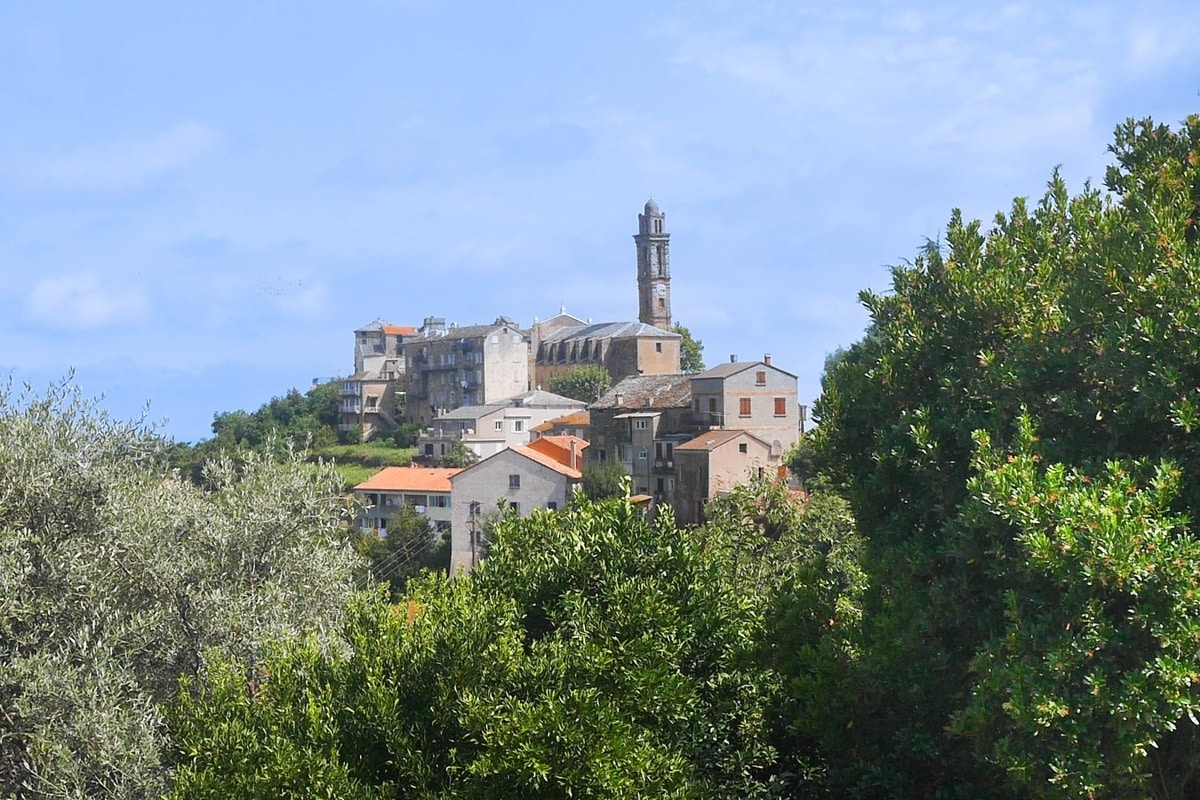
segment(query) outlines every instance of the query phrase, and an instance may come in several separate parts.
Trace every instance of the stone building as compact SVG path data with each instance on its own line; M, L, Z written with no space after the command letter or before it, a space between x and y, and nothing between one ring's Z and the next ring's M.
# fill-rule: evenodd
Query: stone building
M361 428L364 439L370 439L377 431L394 429L403 411L403 383L404 363L401 353L402 343L418 335L414 327L392 325L379 319L355 330L354 373L348 378L343 380L340 389L339 430L348 431L356 427Z
M457 575L476 566L486 553L486 530L489 518L501 513L501 507L526 518L537 509L558 510L564 508L582 480L583 451L587 444L572 437L550 437L568 441L554 442L547 438L530 445L520 445L503 450L464 469L452 477L451 575Z
M596 365L607 370L614 383L628 376L680 373L681 337L672 331L671 290L669 243L670 235L665 228L665 215L653 200L649 200L638 218L639 231L635 235L638 300L638 321L593 323L566 313L565 309L544 321L535 321L531 329L533 356L531 366L535 385L546 387L551 378L582 365Z
M530 335L510 319L500 316L491 324L465 326L447 325L442 318L428 317L415 337L403 343L402 350L405 367L405 420L428 426L439 414L464 406L487 405L504 400L530 390Z

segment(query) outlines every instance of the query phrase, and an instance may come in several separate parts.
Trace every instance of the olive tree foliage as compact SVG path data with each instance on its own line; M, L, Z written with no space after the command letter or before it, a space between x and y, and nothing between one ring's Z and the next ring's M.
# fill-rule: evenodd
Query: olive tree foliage
M803 718L829 704L820 693L852 657L863 583L851 518L843 502L827 496L813 514L794 495L760 485L714 503L710 523L685 532L677 529L668 509L650 519L626 498L576 502L563 510L497 520L488 557L472 574L451 580L431 575L410 584L410 594L396 606L362 595L352 603L339 649L294 642L278 649L262 670L231 662L193 685L172 715L180 749L173 798L268 798L298 796L452 798L788 798L819 774L819 747L780 754L777 747L812 741ZM780 692L785 679L802 700L793 703Z
M852 792L924 796L1192 797L1200 751L1192 715L1200 685L1200 641L1187 618L1194 615L1193 524L1200 506L1200 255L1196 243L1200 201L1200 117L1192 116L1179 129L1131 120L1116 129L1106 194L1089 186L1073 197L1056 173L1036 204L1020 199L987 230L953 213L943 243L932 243L911 263L893 269L893 292L861 295L872 319L867 336L830 367L817 408L815 468L844 490L862 530L871 588L864 602L863 655L855 665L862 690L847 706L846 735L831 768Z
M31 798L158 797L168 785L161 755L168 741L160 707L176 695L180 677L202 674L210 654L226 654L256 664L266 642L307 632L325 639L339 620L358 560L343 526L346 511L337 476L329 469L257 454L215 459L207 469L208 492L165 471L166 447L143 424L114 422L66 381L40 394L0 387L0 795Z

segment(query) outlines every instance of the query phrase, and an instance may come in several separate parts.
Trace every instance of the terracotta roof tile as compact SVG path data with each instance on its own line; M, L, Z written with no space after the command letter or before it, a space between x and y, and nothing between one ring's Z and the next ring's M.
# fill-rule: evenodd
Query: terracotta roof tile
M392 491L451 492L450 477L462 470L454 468L399 467L387 467L374 475L366 481L354 487L355 491Z
M582 463L582 451L589 446L588 442L578 437L567 435L553 435L541 437L529 443L528 448L538 451L554 459L567 466L573 467L571 456L573 445L576 456L576 463Z

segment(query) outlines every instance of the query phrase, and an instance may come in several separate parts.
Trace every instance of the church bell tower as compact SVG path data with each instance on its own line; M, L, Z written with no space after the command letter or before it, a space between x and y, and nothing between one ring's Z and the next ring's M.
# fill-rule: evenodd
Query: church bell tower
M669 235L665 229L665 215L651 198L646 202L643 213L638 215L639 231L634 237L637 253L639 308L639 321L664 330L671 330L671 307L669 253Z

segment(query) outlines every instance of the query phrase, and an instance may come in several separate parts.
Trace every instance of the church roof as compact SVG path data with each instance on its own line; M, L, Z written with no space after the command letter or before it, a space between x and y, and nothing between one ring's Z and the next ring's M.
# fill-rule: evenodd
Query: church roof
M653 338L681 338L680 335L645 323L644 322L612 322L563 327L546 336L542 341L546 343L556 343L575 340L590 339Z

